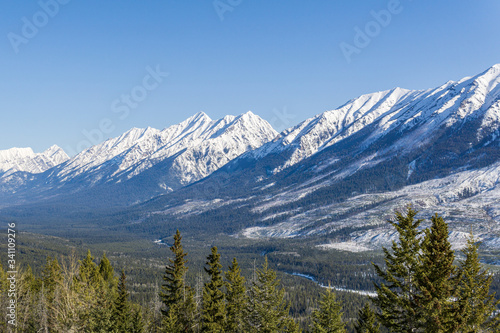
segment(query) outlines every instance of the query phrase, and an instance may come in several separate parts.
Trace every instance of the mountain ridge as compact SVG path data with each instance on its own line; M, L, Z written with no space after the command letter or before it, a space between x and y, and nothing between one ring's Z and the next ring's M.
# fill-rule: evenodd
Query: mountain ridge
M172 190L190 183L206 176L240 154L272 139L278 134L267 122L250 112L237 116L229 116L213 121L202 111L180 123L160 130L149 127L144 129L133 128L119 136L84 150L75 156L55 166L42 175L35 175L28 173L14 173L2 179L1 190L6 196L15 191L28 199L34 194L40 197L60 191L71 193L89 189L101 184L113 184L124 183L149 170L151 174L161 174L160 179L152 181L157 183L148 185L153 194ZM156 172L150 170L154 168L164 170ZM147 200L150 196L142 198Z
M491 195L498 192L500 151L500 65L496 65L479 74L456 81L450 81L436 88L415 91L398 88L359 96L334 109L312 117L277 134L269 124L250 112L236 117L229 116L213 121L205 113L197 113L183 122L163 130L147 129L134 129L89 150L39 176L27 174L28 182L42 187L54 176L51 187L66 186L67 198L86 200L93 204L95 195L101 200L110 194L128 208L113 223L118 225L131 219L127 212L133 212L134 226L158 239L165 230L174 231L179 225L205 236L224 233L238 237L270 238L323 237L334 239L339 237L368 248L367 237L360 237L359 230L379 230L387 212L411 202L425 213L443 210L457 239L472 226L477 234L486 239L482 226L487 225L491 236L487 242L492 246L500 246L500 203ZM108 152L117 150L104 160L96 161L100 149ZM40 191L40 196L52 193Z

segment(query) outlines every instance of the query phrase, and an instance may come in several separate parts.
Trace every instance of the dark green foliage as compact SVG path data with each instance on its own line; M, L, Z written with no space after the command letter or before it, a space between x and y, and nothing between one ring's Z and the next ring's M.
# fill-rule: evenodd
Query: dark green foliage
M404 216L401 212L396 212L396 221L388 221L391 225L395 227L399 236L399 242L393 241L392 248L392 252L383 247L386 267L382 269L378 265L374 265L377 273L385 282L376 285L377 296L373 301L380 309L379 319L384 326L395 332L415 332L421 324L418 320L421 310L417 303L418 290L417 281L417 276L420 272L421 266L419 255L421 248L421 242L418 237L420 233L418 228L422 221L413 219L417 213L409 206Z
M224 294L222 290L224 283L222 279L222 266L220 262L220 255L217 251L217 247L212 247L211 253L207 258L206 264L208 268L205 267L205 271L209 276L209 282L205 283L203 290L202 311L202 319L201 332L223 332L225 327L226 314Z
M448 228L443 218L435 214L431 219L432 224L430 228L425 230L425 236L422 246L421 263L422 267L417 274L417 281L419 292L416 298L418 305L421 309L419 315L420 321L425 332L449 332L453 324L454 320L452 315L453 277L455 272L454 259L454 253L448 240Z
M52 303L57 286L61 283L63 279L62 272L61 268L56 258L53 259L49 256L46 261L46 264L42 272L42 280L47 299L48 303Z
M99 268L94 262L94 258L91 253L88 249L86 258L84 260L80 261L79 272L77 279L84 287L89 288L94 287L99 284L101 277L99 273Z
M235 257L225 275L227 281L226 284L226 293L225 297L227 301L227 306L226 304L227 311L226 326L225 331L229 332L244 333L244 321L246 313L245 311L247 306L247 299L245 283L245 278L241 274L241 270Z
M114 271L108 258L107 258L105 253L104 253L99 265L99 271L103 279L107 282L111 282L114 276Z
M130 322L130 327L128 332L131 333L145 333L145 328L141 307L139 306L135 306L132 310Z
M164 282L160 296L165 308L161 310L163 315L164 328L166 332L189 332L193 330L195 326L194 318L195 314L194 294L192 290L185 282L185 275L188 269L186 265L187 259L184 258L188 255L184 251L181 243L182 237L178 229L174 237L174 245L170 247L175 259L169 259L170 264L166 264L165 273L163 277Z
M52 259L49 255L46 260L46 264L42 271L41 277L43 289L43 295L42 295L45 300L46 305L42 305L43 309L44 323L47 328L52 328L55 323L55 318L56 313L54 310L54 305L56 294L60 287L63 281L63 276L61 267L58 262L56 258Z
M247 327L246 332L264 332L268 333L281 332L298 332L298 326L289 315L289 306L284 298L285 290L279 287L279 280L277 280L276 272L268 268L268 261L266 257L262 268L256 271L256 280L252 282L252 287L250 290L248 312L246 320Z
M125 333L130 331L131 327L131 312L128 299L129 295L126 285L126 277L124 271L122 270L117 290L118 294L116 299L114 303L114 309L112 319L114 323L114 328L116 332L121 333Z
M328 288L322 296L319 305L319 309L313 311L312 316L313 325L312 326L312 332L317 333L346 333L345 325L342 320L342 304L336 300L335 292L333 292L331 288Z
M357 323L355 327L356 333L380 333L380 323L378 323L375 313L370 307L369 303L365 303L365 306L360 310L359 310Z
M34 261L33 271L21 269L18 276L20 331L63 332L109 332L115 329L115 305L119 294L118 278L104 272L113 272L113 267L126 268L129 291L128 304L129 332L201 332L201 308L196 307L190 285L194 285L199 270L206 261L206 240L190 236L183 240L184 248L190 248L189 260L195 271L187 270L186 260L184 264L182 303L171 307L168 318L162 314L159 287L154 285L163 277L160 267L165 247L146 241L115 241L100 245L91 245L92 252L109 251L96 266L91 254L81 251L83 242L66 241L83 259L79 264L76 256L72 265L63 254L58 261L52 258L61 253L60 239L24 233L19 239L19 258L26 264L29 259ZM343 228L331 234L293 240L260 240L236 239L220 235L210 241L218 245L217 253L230 254L219 259L221 265L228 266L225 287L219 288L225 295L226 321L224 332L255 332L260 330L244 325L250 324L251 314L247 312L255 305L251 288L246 298L250 303L242 309L240 299L245 299L245 280L260 284L257 271L251 271L255 259L265 255L268 260L268 270L275 269L281 283L276 286L275 291L283 291L282 308L290 307L281 327L262 327L261 331L275 332L298 331L297 321L304 330L311 327L313 310L324 291L315 281L325 284L330 280L333 285L356 290L373 290L368 281L375 281L377 285L390 284L374 274L375 268L370 262L382 263L382 254L375 252L352 253L320 250L313 245L323 244L333 238L342 240L354 231L362 231L363 229ZM486 313L494 312L496 302L489 290L500 287L498 276L480 266L476 247L474 251L464 252L467 257L451 281L456 302L452 302L453 326L449 331L468 332L499 332L498 322ZM425 313L432 319L433 311L423 305L439 298L438 285L444 284L451 251L445 246L446 224L435 216L435 227L427 230L415 261L420 268L409 282L414 282L415 322L422 324L415 329L420 332L433 329L424 318ZM355 332L354 324L362 324L376 331L377 324L372 320L375 315L359 309L368 301L366 296L344 291L336 291L337 302L342 304L343 319L347 333ZM483 262L495 262L499 254L491 253ZM191 326L185 328L179 325L184 314ZM261 309L273 313L272 309L267 302ZM464 271L469 271L473 278L465 279ZM302 273L311 277L297 277L291 273ZM225 260L234 256L238 258L238 262ZM473 261L480 269L471 269ZM2 292L1 301L6 301L6 295ZM483 304L490 304L483 307L478 299L484 299ZM387 328L381 327L383 333Z
M455 314L454 318L455 328L462 332L472 333L473 332L480 332L490 326L495 326L491 331L498 332L500 328L497 319L491 321L491 316L497 311L497 307L499 303L495 298L495 294L490 294L489 289L494 276L480 264L478 255L476 241L471 233L466 248L462 251L466 257L460 264L458 271L457 285L456 290L456 299L454 310Z

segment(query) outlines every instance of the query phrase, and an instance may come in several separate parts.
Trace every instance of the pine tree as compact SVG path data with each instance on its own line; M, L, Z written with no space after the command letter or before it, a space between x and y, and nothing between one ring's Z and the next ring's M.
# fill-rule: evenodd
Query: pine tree
M226 314L224 294L222 290L224 283L222 279L222 266L220 263L220 255L217 251L217 247L213 246L211 250L211 254L207 257L207 262L208 268L205 268L205 272L209 275L210 279L209 282L205 283L203 290L202 313L202 321L201 332L224 332Z
M29 264L26 270L17 269L19 277L16 282L17 290L17 327L20 332L37 332L40 328L40 324L39 326L40 319L37 312L37 295L40 291L42 282L35 277Z
M196 309L194 301L194 294L190 287L185 284L185 275L188 269L186 265L187 259L184 258L188 255L184 251L181 243L182 237L178 229L174 237L174 244L170 249L174 255L174 259L169 259L169 263L165 269L165 273L163 277L164 283L161 288L160 296L165 308L161 310L163 316L163 320L166 332L191 332L194 328L196 323L194 318Z
M78 275L75 279L73 286L77 294L78 304L77 314L78 318L78 327L82 330L93 331L98 324L94 317L96 317L95 312L101 308L96 306L98 300L100 281L101 277L100 277L97 265L94 262L94 258L91 253L88 249L86 259L79 261Z
M396 221L388 221L391 225L395 227L399 235L399 242L392 241L392 254L388 249L383 248L386 266L385 270L374 264L375 269L378 275L386 282L379 285L375 284L377 295L373 302L380 308L381 312L378 316L381 323L391 331L404 333L415 332L421 323L418 322L419 309L416 299L418 292L416 281L417 274L421 268L419 253L421 249L421 242L419 238L420 233L417 229L423 220L414 220L417 212L408 205L406 215L396 212Z
M276 279L276 272L268 268L268 261L266 257L262 268L256 271L256 281L252 282L252 287L250 291L246 332L262 332L266 333L285 332L299 332L298 326L295 322L289 315L289 305L284 299L285 290L279 288L279 280Z
M481 332L491 325L496 324L490 319L497 309L499 301L495 300L495 294L490 294L489 290L493 277L479 262L478 247L472 233L463 252L466 258L460 264L458 271L457 285L454 306L454 318L455 328L462 332L470 333L475 332ZM500 328L496 322L497 325L492 331L498 332Z
M56 289L62 282L63 279L61 266L59 264L56 258L52 259L49 255L46 259L46 264L42 271L42 280L45 290L47 297L47 302L52 303Z
M126 333L130 331L131 325L131 312L129 303L128 299L129 295L126 285L126 275L122 269L118 286L118 294L116 299L114 303L114 309L112 319L114 323L114 331L118 333Z
M245 284L245 278L241 274L240 268L236 258L233 258L232 264L229 266L229 270L225 273L226 281L227 318L226 321L226 332L233 332L240 333L244 332L244 326L245 312L247 305L247 298Z
M142 311L141 307L136 305L133 310L132 313L130 325L129 333L145 333L145 327L143 319Z
M420 314L423 330L430 333L435 333L448 332L453 322L451 305L454 287L453 278L456 269L453 264L454 258L454 253L448 240L448 228L443 218L435 214L431 219L432 224L430 229L425 230L425 236L422 246L421 264L422 268L417 275L419 294L415 297L422 314Z
M56 258L52 259L49 255L46 259L46 264L42 271L43 296L45 304L46 317L47 326L51 329L53 329L55 324L53 319L54 315L54 302L56 294L63 282L62 269L58 262Z
M334 292L329 287L322 295L319 305L319 309L314 310L312 313L312 332L317 333L346 333L345 325L342 320L342 304L336 300L336 296Z
M380 333L380 323L377 323L376 316L374 312L367 302L364 307L359 311L357 323L355 326L356 333Z
M88 249L86 258L84 260L80 261L79 272L77 280L85 287L89 288L98 285L101 279L98 268L94 261L94 257L90 254L92 253Z
M107 258L105 253L104 253L99 265L99 272L102 277L106 282L110 282L113 280L114 276L114 270L108 258Z

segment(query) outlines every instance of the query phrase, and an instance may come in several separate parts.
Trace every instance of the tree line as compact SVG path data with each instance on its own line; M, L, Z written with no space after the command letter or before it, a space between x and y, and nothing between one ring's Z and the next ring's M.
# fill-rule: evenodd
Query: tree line
M251 277L245 278L235 257L224 272L217 247L212 247L205 264L206 282L193 287L185 281L188 269L187 254L182 247L182 235L177 230L171 248L171 256L166 264L160 288L151 304L141 305L131 302L125 273L116 274L105 253L97 264L89 250L84 260L77 260L75 255L60 261L48 256L40 276L36 277L29 266L18 273L17 290L17 314L15 331L20 332L207 332L300 332L299 322L290 315L290 305L275 271L270 268L266 256L260 268L254 267ZM403 212L396 212L395 218L388 222L397 230L398 238L389 249L384 248L385 266L373 265L382 282L374 283L377 295L371 298L359 311L355 326L356 333L398 332L500 332L500 320L497 314L499 302L489 290L493 276L479 262L478 245L472 234L463 250L464 259L457 262L448 237L448 227L443 218L437 215L431 216L431 228L421 229L422 220L415 218L417 212L410 206ZM311 313L310 324L305 330L316 333L331 332L347 332L346 324L343 320L342 302L338 300L334 288L326 288ZM0 265L1 309L7 309L9 287L6 272ZM6 332L13 328L4 314L0 320L0 330Z

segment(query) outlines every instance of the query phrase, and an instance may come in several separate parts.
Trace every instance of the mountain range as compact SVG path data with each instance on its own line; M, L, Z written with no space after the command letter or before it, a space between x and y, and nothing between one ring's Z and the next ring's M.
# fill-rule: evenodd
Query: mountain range
M201 111L181 123L162 130L151 128L133 128L122 135L87 149L72 158L60 158L57 164L51 167L26 169L26 155L10 153L13 158L0 161L0 169L18 170L0 175L0 197L4 205L35 202L42 200L69 197L71 201L83 196L86 203L90 202L94 205L127 205L139 201L143 201L160 194L167 193L205 177L244 152L259 147L276 136L277 132L264 120L250 112L237 116L228 116L217 120L213 120ZM0 152L0 156L6 155L11 151L32 151L28 149L13 149ZM36 156L45 156L49 154L45 152Z
M236 117L228 116L214 121L201 112L181 123L163 130L134 128L119 137L90 148L70 159L56 146L41 154L34 154L29 148L0 151L0 197L3 207L22 209L23 205L46 202L57 204L70 200L92 207L119 206L134 210L134 223L138 223L149 233L159 235L161 227L182 225L194 231L207 234L224 233L235 237L272 238L322 237L317 246L355 251L375 248L388 243L393 237L385 222L394 209L412 203L424 217L439 211L451 225L453 243L460 246L471 228L489 248L500 248L500 94L500 65L495 65L482 73L456 81L450 81L434 89L415 91L398 88L360 96L333 110L319 114L277 134L265 120L249 112Z

